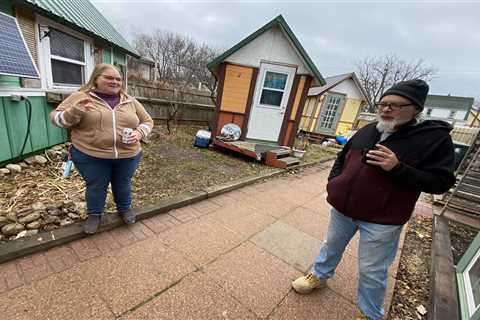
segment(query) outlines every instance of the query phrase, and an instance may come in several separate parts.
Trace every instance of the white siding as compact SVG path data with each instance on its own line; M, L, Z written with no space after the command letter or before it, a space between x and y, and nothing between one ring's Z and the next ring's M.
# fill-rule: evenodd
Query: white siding
M430 116L433 117L439 118L443 118L447 119L450 113L450 111L449 109L445 109L433 108L431 113Z
M289 40L279 28L274 27L264 33L225 59L225 61L237 64L259 68L261 60L286 64L294 66L298 66L297 73L304 74L312 74L308 67L304 64L303 60Z
M348 79L344 81L343 81L329 90L330 91L346 94L348 98L353 99L359 99L357 100L363 99L363 96L358 88L352 79Z

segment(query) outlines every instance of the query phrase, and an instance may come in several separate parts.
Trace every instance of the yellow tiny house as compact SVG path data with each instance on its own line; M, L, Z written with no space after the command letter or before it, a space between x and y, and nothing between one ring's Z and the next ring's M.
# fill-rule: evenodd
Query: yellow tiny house
M354 73L349 73L326 78L327 84L323 86L310 88L300 124L300 130L316 134L327 136L333 136L346 134L353 126L362 107L368 102L363 87Z
M216 108L213 136L219 135L222 127L228 123L235 123L242 129L241 140L250 140L278 146L292 146L296 134L307 95L307 91L311 84L324 85L325 81L281 15L280 15L209 63L208 67L218 80Z

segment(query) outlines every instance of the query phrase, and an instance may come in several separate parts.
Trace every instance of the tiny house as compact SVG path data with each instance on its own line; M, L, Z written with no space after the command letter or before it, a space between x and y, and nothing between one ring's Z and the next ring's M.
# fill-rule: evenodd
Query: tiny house
M314 87L310 88L300 124L300 130L314 135L329 136L343 135L353 129L356 120L361 110L367 103L367 96L360 82L354 73L349 73L325 78L326 85L318 87Z
M237 124L241 129L241 139L269 145L284 146L289 147L293 145L307 95L308 90L311 85L325 85L324 79L282 16L280 15L244 39L208 64L208 68L218 80L217 96L215 118L213 128L213 137L218 136L223 126L229 123Z

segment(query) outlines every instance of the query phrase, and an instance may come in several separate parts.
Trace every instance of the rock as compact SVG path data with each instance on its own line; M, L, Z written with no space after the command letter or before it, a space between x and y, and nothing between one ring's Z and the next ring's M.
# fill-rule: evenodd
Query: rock
M82 213L86 213L87 205L86 207L86 202L81 202L81 201L79 202L75 202L76 210L76 212L82 214Z
M12 236L16 235L22 231L25 230L24 226L18 223L12 223L2 227L1 232L2 230L2 233L8 236Z
M34 155L35 162L41 165L43 165L47 163L49 161L46 158L40 155L36 155L35 157Z
M45 224L59 224L60 222L60 218L57 216L50 215L48 216L44 219Z
M7 210L0 209L0 216L5 216L10 212Z
M32 205L32 209L35 211L46 211L47 209L46 205L44 203L40 202L36 202Z
M32 157L29 157L23 160L29 165L33 165L37 162L36 161L34 156L30 156Z
M9 164L5 167L8 169L12 172L15 172L20 173L22 171L22 167L20 165L16 164Z
M6 175L10 174L10 170L7 168L0 168L0 173L4 175Z
M5 241L5 236L2 234L0 234L0 242Z
M28 164L22 161L23 162L18 163L18 165L19 165L23 168L27 168L28 166Z
M56 145L52 147L51 150L58 151L62 150L62 146L60 145Z
M50 231L60 228L57 225L53 224L49 224L43 227L45 228L42 228L46 231Z
M66 215L70 218L76 220L80 218L80 216L72 212L70 212Z
M21 209L17 211L16 216L18 218L23 217L33 212L33 208L31 207L27 207L22 209Z
M14 238L15 240L20 238L32 236L38 234L38 230L25 230L21 232Z
M64 227L62 226L66 226L71 224L75 221L73 221L69 218L68 217L66 218L61 220L60 225L60 226Z
M38 220L34 221L26 225L27 229L38 229L42 227L42 225L41 220Z
M420 315L424 316L427 312L426 308L422 305L420 305L416 308L417 310L417 311Z
M10 221L15 222L16 222L17 218L17 212L12 210L13 211L10 211L7 215L7 217Z
M49 210L48 213L50 216L59 216L63 214L63 212L59 209L52 209L54 210Z
M18 222L22 224L27 224L34 221L39 219L41 218L41 214L38 212L33 212L26 216L18 219Z
M11 223L11 221L5 216L0 216L0 228L6 225Z

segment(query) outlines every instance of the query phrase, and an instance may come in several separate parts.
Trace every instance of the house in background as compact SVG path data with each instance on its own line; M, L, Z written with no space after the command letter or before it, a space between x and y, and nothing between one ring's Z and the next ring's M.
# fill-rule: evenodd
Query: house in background
M425 104L424 113L427 119L435 119L447 121L452 124L463 125L467 124L467 120L472 109L474 98L466 97L435 95L428 95Z
M308 96L300 124L300 130L314 135L329 136L345 135L352 130L360 110L367 104L367 96L362 85L354 73L348 73L325 78L326 84L320 87L312 87L308 92Z
M128 56L127 63L128 77L132 80L141 80L149 82L155 81L155 62L148 58L144 57L137 58L132 56Z
M4 72L0 77L0 146L0 163L5 163L22 156L42 150L50 146L66 141L67 135L65 130L52 126L48 120L48 114L65 96L75 91L87 81L95 65L101 62L116 64L126 79L127 73L126 63L128 55L138 56L126 41L88 0L51 1L47 0L1 0L0 5L2 26L8 25L13 43L9 46L0 47L4 51L12 47L28 48L27 55L38 71L38 75L28 78L19 73ZM24 62L20 56L7 52L14 68ZM17 101L19 96L27 97L28 101ZM0 59L0 64L5 66L8 62ZM7 32L2 29L2 36L7 36ZM19 37L14 37L14 33L20 33ZM0 52L0 56L6 52Z
M217 136L225 124L232 123L236 124L242 129L241 140L250 140L272 145L285 146L292 146L298 127L306 98L307 92L311 85L325 85L324 79L282 16L280 15L244 39L208 64L208 68L219 80L213 136Z

